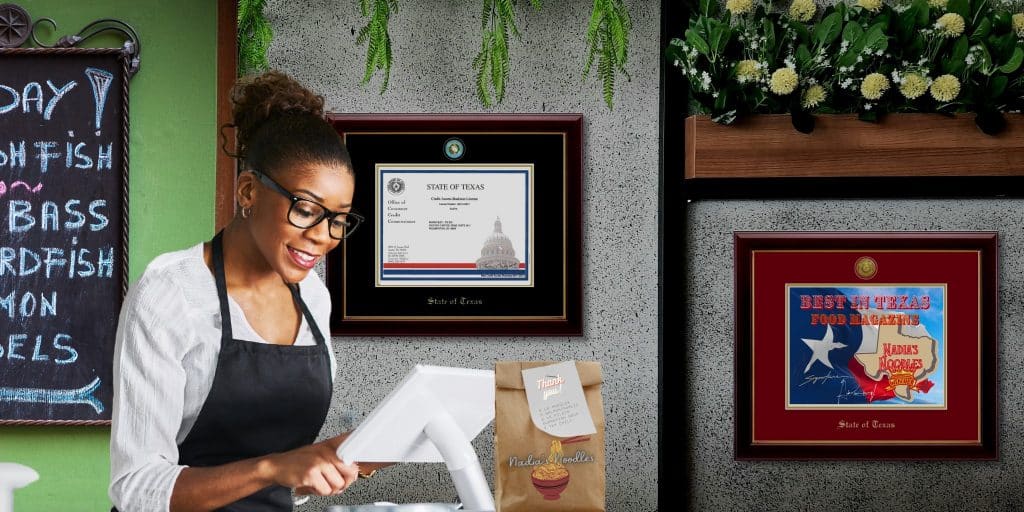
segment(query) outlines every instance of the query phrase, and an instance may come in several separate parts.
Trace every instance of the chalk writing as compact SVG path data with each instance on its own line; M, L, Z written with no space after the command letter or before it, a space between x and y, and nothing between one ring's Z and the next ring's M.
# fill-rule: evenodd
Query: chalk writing
M121 94L122 66L115 55L65 56L0 56L4 72L0 76L0 420L109 420L110 382L113 342L121 300L123 181L122 155L124 99Z

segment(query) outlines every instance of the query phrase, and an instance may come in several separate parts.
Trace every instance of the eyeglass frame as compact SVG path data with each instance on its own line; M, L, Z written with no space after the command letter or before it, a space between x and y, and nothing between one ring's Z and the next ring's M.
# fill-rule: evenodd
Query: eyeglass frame
M343 212L336 212L326 207L318 202L308 198L298 196L288 190L267 175L267 174L255 169L249 169L258 179L262 183L281 195L289 199L291 202L286 218L290 225L302 229L310 229L321 223L324 219L328 219L328 234L330 238L337 240L344 240L350 237L353 232L366 220L365 217L353 211ZM290 217L291 212L295 205L299 201L305 201L315 204L323 210L323 214L314 222L310 225L305 227L295 224ZM351 216L357 220L353 227L346 226L344 235L340 238L335 237L331 234L330 223L338 215Z

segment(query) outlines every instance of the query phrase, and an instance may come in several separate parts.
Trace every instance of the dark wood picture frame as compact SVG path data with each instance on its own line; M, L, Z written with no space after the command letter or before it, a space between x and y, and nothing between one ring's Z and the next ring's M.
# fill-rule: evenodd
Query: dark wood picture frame
M237 30L238 0L217 0L217 118L215 140L217 140L215 194L215 218L214 233L227 225L235 214L236 201L234 196L237 173L237 161L225 151L236 152L236 134L234 128L225 128L222 132L220 127L233 123L232 114L231 91L237 79L238 71L238 37Z
M788 459L968 459L991 460L998 457L998 291L997 280L998 238L995 232L914 232L910 233L876 232L736 232L735 237L735 302L736 306L735 373L735 459L741 460ZM754 255L757 250L793 253L824 251L845 255L878 252L914 254L921 259L924 250L948 255L952 251L977 253L979 264L976 278L979 286L978 347L979 370L978 439L976 443L922 442L918 443L871 442L759 443L752 438L758 407L769 407L769 414L787 403L763 403L754 397L756 359L753 348L757 325L753 324L755 318ZM894 413L912 422L917 411L898 410ZM840 419L853 414L840 410L829 413ZM790 426L800 423L792 414ZM971 382L960 382L970 389ZM791 343L782 336L783 343ZM949 269L952 273L962 269Z
M332 294L332 335L428 335L461 336L489 335L578 336L583 334L582 310L583 290L582 267L582 208L583 116L576 114L477 115L473 114L328 114L328 119L345 140L356 166L355 210L367 216L367 226L327 257L327 282ZM451 164L443 158L444 141L451 137L465 139L465 155L457 161L466 164L535 164L532 202L537 256L548 269L558 269L551 274L537 275L533 287L516 290L498 287L473 289L482 299L480 307L447 307L435 314L425 306L438 292L427 289L391 289L376 287L371 277L377 272L367 256L366 234L372 242L375 228L374 203L374 163ZM445 288L444 297L469 295L465 288Z

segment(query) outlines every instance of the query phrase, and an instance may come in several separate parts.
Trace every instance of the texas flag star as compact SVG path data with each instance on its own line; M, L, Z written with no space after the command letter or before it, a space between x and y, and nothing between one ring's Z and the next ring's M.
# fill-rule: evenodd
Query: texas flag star
M824 338L820 340L801 338L804 343L812 350L811 358L805 369L805 373L807 373L815 361L819 361L830 369L834 369L828 357L829 351L839 348L846 348L845 344L839 343L833 341L833 334L830 325L826 324L826 332Z

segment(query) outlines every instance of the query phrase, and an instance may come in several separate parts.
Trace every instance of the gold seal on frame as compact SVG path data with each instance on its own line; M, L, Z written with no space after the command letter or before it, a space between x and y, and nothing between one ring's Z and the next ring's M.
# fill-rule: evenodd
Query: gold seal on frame
M864 256L857 259L854 266L855 273L860 278L866 280L873 278L877 274L878 266L876 261L872 258L867 256Z

